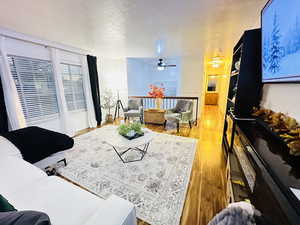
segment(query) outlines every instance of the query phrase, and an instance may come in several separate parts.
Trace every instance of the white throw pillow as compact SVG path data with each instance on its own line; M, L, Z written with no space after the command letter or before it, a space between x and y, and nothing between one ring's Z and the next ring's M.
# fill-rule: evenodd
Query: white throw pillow
M22 159L23 158L21 154L21 153L17 147L8 140L2 136L0 136L0 157L10 156L17 157Z

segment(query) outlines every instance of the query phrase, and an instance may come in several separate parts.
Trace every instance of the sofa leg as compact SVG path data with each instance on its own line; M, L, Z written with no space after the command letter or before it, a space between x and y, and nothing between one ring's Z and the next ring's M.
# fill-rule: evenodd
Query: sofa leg
M167 120L165 120L163 124L164 130L166 127Z
M58 163L63 162L65 166L67 166L67 162L65 158L57 162Z
M192 124L190 120L189 122L189 124L190 130L192 128Z

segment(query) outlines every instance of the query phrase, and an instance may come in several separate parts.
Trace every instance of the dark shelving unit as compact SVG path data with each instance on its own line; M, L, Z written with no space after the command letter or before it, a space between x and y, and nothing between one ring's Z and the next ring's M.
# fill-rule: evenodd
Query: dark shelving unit
M261 75L261 29L250 30L245 31L233 50L233 55L229 88L227 100L227 105L224 134L223 140L226 152L227 153L232 151L234 136L235 125L237 120L251 120L253 119L251 115L253 108L259 106L262 88Z

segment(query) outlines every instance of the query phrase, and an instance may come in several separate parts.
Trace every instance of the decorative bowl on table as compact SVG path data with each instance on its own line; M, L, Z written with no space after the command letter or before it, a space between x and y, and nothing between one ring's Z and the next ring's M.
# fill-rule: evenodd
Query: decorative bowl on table
M143 132L141 123L134 122L134 123L127 124L123 124L118 127L118 130L119 134L126 138L126 139L131 140L138 138L142 136L144 136L144 132Z

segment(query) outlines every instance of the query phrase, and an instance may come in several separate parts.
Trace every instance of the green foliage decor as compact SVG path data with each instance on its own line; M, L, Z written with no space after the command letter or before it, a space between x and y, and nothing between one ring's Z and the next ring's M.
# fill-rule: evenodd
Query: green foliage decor
M143 134L142 128L142 124L137 122L129 124L123 124L119 126L118 130L120 135L126 136L130 131L134 131L136 133L141 135L142 134Z

